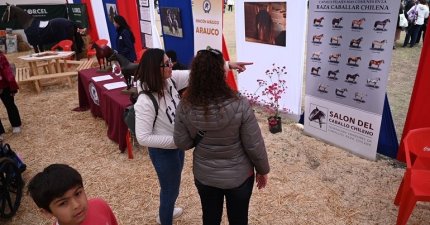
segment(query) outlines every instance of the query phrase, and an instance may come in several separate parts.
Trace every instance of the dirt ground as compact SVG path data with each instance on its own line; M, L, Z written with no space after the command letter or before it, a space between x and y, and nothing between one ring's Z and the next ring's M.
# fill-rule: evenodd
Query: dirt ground
M267 147L271 168L268 187L262 191L254 190L249 213L250 224L268 225L281 224L395 224L398 209L393 202L405 168L396 161L381 156L375 161L369 161L305 135L292 121L283 121L283 133L269 134L264 114L257 110L257 114ZM16 97L16 102L19 108L23 122L21 134L12 134L4 107L0 107L0 117L6 129L5 139L19 154L28 166L23 175L26 182L35 174L51 163L66 163L79 170L83 176L88 197L101 197L109 203L121 225L156 224L155 219L158 208L159 191L157 178L145 148L136 146L134 150L135 159L130 160L118 150L118 145L106 137L107 127L102 118L94 118L89 111L81 112L72 111L78 104L77 80L71 89L64 82L44 87L40 94L36 94L33 85L24 83ZM404 124L421 48L421 44L414 48L397 48L394 52L388 87L388 95L398 136L400 137ZM177 205L185 208L184 215L174 221L174 224L201 224L201 209L198 195L193 182L192 167L192 151L187 151L180 192ZM43 217L29 197L25 195L16 216L9 220L0 220L0 224L11 225L52 225L52 219ZM430 224L430 205L419 203L415 208L408 224ZM20 54L8 54L10 61L20 65L26 65L15 58ZM235 27L226 25L226 34ZM226 13L226 19L232 18L232 13ZM223 224L228 224L224 213ZM231 38L226 40L231 47Z

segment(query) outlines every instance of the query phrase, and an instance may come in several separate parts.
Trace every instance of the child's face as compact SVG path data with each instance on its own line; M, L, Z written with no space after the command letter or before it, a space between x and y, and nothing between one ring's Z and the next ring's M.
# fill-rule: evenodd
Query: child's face
M78 225L82 223L85 219L87 211L87 198L83 186L77 186L67 191L62 197L60 197L55 199L50 203L49 207L51 210L51 215L57 218L59 225Z

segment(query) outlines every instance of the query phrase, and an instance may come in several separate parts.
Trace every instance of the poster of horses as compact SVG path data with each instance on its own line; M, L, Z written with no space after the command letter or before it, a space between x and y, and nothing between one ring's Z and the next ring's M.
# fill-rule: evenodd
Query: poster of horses
M245 12L245 40L249 42L253 42L272 45L282 46L286 47L286 42L287 6L286 2L244 2Z
M168 35L178 37L183 37L182 23L180 15L180 9L178 8L160 8L160 17L162 26L162 30L165 35Z
M108 12L108 15L109 21L113 23L114 22L113 17L114 19L114 16L118 14L117 12L117 8L116 4L112 4L108 3L106 5L106 12Z
M397 20L397 14L398 4L391 1L383 1L343 2L342 4L329 1L309 1L308 35L307 40L307 70L305 105L305 132L333 144L346 149L368 159L375 159L383 110L393 43L393 38L396 26L392 21ZM318 74L328 74L322 77Z

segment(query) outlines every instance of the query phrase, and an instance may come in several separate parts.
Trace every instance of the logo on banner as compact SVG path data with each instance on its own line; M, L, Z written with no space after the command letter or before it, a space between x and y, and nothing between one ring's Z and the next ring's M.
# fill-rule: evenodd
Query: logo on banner
M205 13L209 13L211 9L211 4L210 0L204 0L203 3L203 9Z
M91 82L89 85L89 92L91 97L93 101L96 105L100 105L99 100L99 99L95 85Z
M24 9L28 14L33 15L44 15L48 14L47 10L45 9Z
M327 108L311 104L311 112L309 115L310 126L326 131L326 122Z

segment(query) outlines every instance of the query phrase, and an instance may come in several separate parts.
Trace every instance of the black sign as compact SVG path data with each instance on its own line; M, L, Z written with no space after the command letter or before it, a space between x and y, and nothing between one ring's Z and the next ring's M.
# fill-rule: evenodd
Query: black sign
M68 18L73 21L80 23L82 27L88 27L88 18L85 4L68 4L68 8L64 5L16 5L26 11L29 14L35 18L42 20L50 20L56 18ZM11 21L8 23L0 23L0 29L10 28L15 29L22 29L16 21ZM0 5L0 15L3 15L7 7L4 5Z

